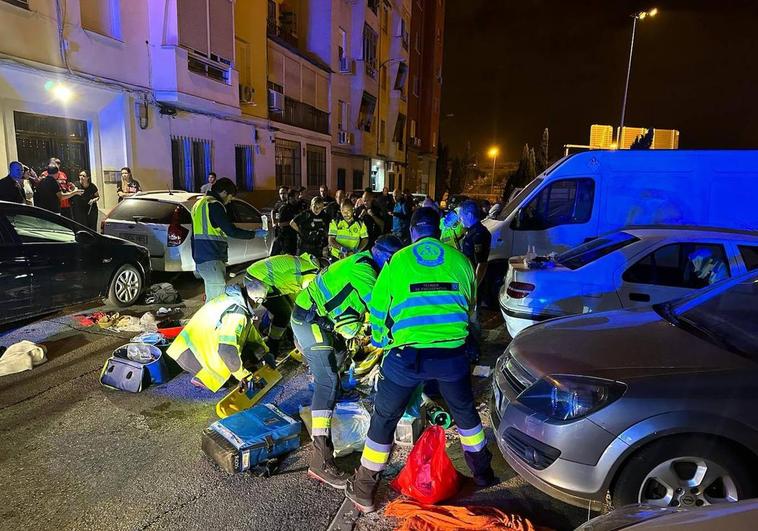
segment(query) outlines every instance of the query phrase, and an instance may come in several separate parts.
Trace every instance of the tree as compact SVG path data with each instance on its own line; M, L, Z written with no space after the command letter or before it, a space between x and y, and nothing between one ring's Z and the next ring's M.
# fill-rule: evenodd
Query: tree
M649 128L643 135L639 135L630 146L630 150L647 150L651 149L653 142L654 132L654 128Z
M536 169L537 175L545 171L549 165L549 131L547 127L543 131L542 137L537 154L536 159Z
M529 156L528 161L527 168L526 184L535 178L537 174L536 157L535 151L533 147L529 151Z

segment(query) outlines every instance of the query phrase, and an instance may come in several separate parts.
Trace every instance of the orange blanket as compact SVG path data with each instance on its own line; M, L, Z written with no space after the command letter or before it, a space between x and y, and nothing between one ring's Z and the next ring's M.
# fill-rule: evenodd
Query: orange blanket
M535 531L533 524L526 518L516 515L510 515L494 507L476 506L424 505L408 499L399 498L387 505L385 509L385 515L395 517L402 520L396 531L442 531L475 530Z

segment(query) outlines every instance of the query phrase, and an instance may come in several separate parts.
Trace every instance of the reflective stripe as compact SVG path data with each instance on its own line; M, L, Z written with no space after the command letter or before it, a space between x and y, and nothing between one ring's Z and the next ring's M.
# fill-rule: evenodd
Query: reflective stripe
M311 324L311 330L314 337L317 343L323 343L323 336L321 332L321 330L319 326L315 324Z
M269 287L270 286L274 286L274 270L273 263L269 260L265 260L265 264L267 272L267 278Z
M220 335L217 340L221 343L236 345L238 340L237 336L231 335Z
M477 452L483 449L486 445L486 440L484 431L480 423L480 425L472 429L458 429L462 446L464 451L473 452Z
M456 313L437 315L430 315L414 317L399 320L391 326L393 332L416 326L425 326L437 324L446 324L468 322L468 314L464 312L456 312Z
M321 275L316 276L316 285L322 293L326 299L331 299L332 297L331 291L329 289L326 285Z
M209 232L208 227L208 220L209 216L208 205L208 201L206 201L201 204L201 210L203 235L208 235Z
M302 275L302 263L301 258L297 257L296 256L294 265L295 267L295 275L299 280Z
M211 235L205 234L202 234L198 235L194 235L194 238L197 240L223 241L227 241L226 237L222 236Z
M398 304L391 309L390 315L394 317L404 310L412 308L427 306L447 305L445 304L457 305L463 308L468 308L468 302L465 297L459 294L451 294L447 295L421 295L413 296Z
M366 460L378 465L385 465L389 458L389 451L383 452L378 451L373 449L366 445L363 450L361 462L367 461Z

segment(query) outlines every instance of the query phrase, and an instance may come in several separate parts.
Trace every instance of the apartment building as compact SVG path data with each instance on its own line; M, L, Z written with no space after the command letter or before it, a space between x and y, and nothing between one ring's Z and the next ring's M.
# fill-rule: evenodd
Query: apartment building
M418 0L0 0L0 128L0 166L18 159L40 170L51 156L62 158L64 171L72 177L84 168L101 190L100 208L106 211L116 204L116 188L121 166L129 166L144 188L199 190L209 171L231 178L256 204L270 203L278 185L306 186L314 190L323 183L348 190L417 187L408 180L409 126L422 133L436 128L434 120L409 122L412 22ZM434 117L433 98L426 111ZM427 150L436 142L429 132Z

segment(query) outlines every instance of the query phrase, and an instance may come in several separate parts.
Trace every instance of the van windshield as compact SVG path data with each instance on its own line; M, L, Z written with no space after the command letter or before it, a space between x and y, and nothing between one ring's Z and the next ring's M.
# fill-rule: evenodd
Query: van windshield
M632 243L639 241L639 238L624 232L617 232L592 240L560 254L556 258L556 262L563 266L573 270L580 268Z
M544 178L537 178L533 180L514 197L501 211L496 219L500 221L503 221L509 217L518 207L542 182Z

